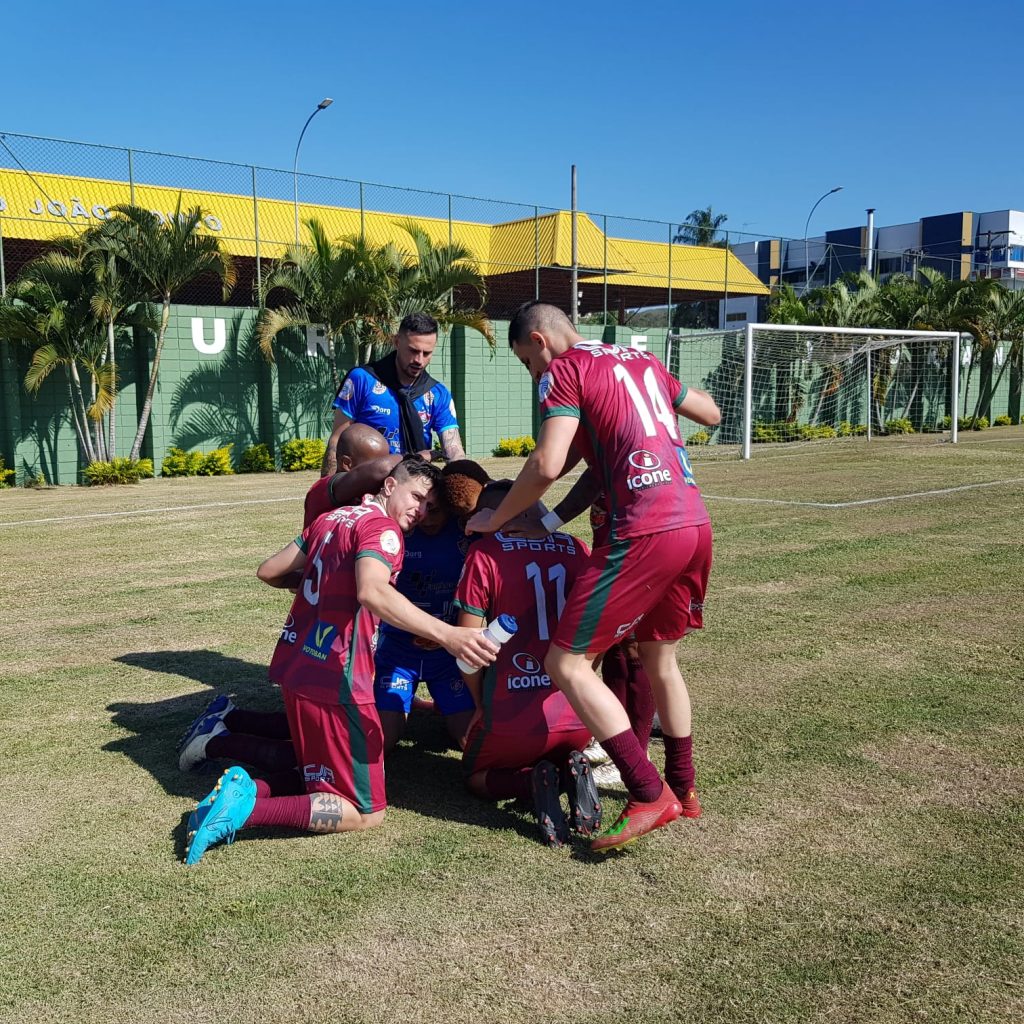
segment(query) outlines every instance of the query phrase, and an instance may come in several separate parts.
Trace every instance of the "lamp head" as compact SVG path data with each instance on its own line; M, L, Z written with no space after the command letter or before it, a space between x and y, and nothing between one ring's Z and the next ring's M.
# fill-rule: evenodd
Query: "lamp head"
M333 103L333 98L324 98L318 105L317 109L321 110L325 109Z

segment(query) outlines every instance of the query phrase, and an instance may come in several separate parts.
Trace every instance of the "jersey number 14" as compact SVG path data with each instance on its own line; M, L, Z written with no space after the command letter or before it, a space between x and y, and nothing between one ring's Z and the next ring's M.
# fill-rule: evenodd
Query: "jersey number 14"
M653 437L657 435L656 419L663 425L672 439L676 440L678 436L676 416L666 403L653 367L649 367L644 371L643 382L650 402L646 401L636 382L629 373L626 367L620 363L614 367L615 378L622 383L635 407L647 437Z

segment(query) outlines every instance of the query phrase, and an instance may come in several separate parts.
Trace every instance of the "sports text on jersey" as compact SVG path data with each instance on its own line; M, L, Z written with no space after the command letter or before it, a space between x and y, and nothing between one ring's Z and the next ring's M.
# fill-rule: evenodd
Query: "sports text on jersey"
M579 548L574 537L563 533L554 533L543 539L537 540L507 536L499 531L494 535L501 545L503 552L515 551L560 552L575 556Z

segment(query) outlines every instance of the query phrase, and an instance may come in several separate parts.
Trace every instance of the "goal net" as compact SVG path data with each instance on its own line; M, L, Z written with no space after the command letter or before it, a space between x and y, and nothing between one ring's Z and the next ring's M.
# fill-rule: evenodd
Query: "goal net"
M752 324L740 330L671 335L668 367L681 381L708 390L722 410L722 421L716 428L687 430L689 447L750 457L751 452L770 446L925 433L956 438L955 400L959 385L960 343L956 333Z

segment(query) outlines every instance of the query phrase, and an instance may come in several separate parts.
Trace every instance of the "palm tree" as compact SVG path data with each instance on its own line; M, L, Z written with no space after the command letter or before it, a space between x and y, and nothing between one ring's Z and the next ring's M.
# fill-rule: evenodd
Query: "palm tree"
M337 369L338 349L349 339L354 346L358 357L363 348L387 339L394 316L394 290L400 259L393 246L374 246L358 236L349 236L336 243L330 241L321 222L314 218L305 222L310 235L310 245L288 245L285 256L264 279L261 300L264 306L258 325L258 341L264 356L270 361L274 361L274 343L281 331L315 325L323 325L330 352L332 376L336 389L340 382ZM276 308L266 307L268 296L278 288L290 293L292 299L289 305Z
M33 352L25 383L30 392L37 393L50 374L58 368L63 369L67 379L73 421L81 459L88 463L107 457L100 423L113 405L116 394L116 380L113 367L106 361L106 343L91 308L91 274L82 257L59 251L51 251L28 264L8 290L7 298L0 305L0 333L8 339L32 346ZM79 365L90 375L90 403L86 404Z
M990 381L987 388L982 386L973 416L983 415L990 417L992 397L996 392L1008 365L1011 369L1011 380L1020 388L1021 364L1024 353L1024 291L1011 291L1000 285L993 292L991 319L991 335L993 352L1003 340L1010 343L1009 349L994 381Z
M467 326L482 332L493 347L493 332L483 310L486 294L485 283L468 248L458 244L435 245L420 225L408 220L401 225L411 238L412 252L407 252L391 243L376 245L358 236L347 236L332 244L318 219L305 222L310 235L310 245L289 246L284 259L264 280L263 301L278 287L292 294L293 300L288 306L263 309L258 330L259 344L266 358L273 361L275 340L282 330L322 324L332 353L332 378L338 387L337 356L346 342L352 345L356 362L368 362L375 347L391 339L403 315L421 310L435 317L442 327Z
M673 242L691 245L725 247L725 241L717 238L721 225L725 223L729 217L725 214L714 214L711 206L701 209L695 209L686 217L673 238Z
M182 213L180 193L174 215L164 220L152 212L133 205L121 205L113 208L111 220L104 225L104 244L125 263L146 289L147 297L162 304L152 367L137 432L130 453L132 460L139 457L152 406L169 316L172 296L202 274L213 273L220 279L225 300L235 284L236 276L232 258L224 251L216 238L199 234L202 212L198 206Z

